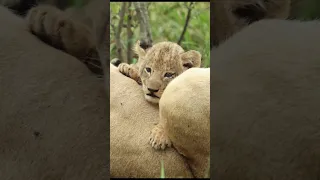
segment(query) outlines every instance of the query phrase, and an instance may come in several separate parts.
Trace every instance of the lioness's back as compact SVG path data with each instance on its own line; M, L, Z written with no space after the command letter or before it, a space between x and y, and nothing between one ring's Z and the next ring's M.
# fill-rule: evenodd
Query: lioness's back
M213 178L233 180L241 178L242 180L263 179L299 180L306 179L315 180L319 178L320 160L319 112L320 102L320 53L319 49L320 39L320 25L319 21L309 22L270 20L264 20L251 25L231 38L216 49L212 60L213 74L211 81L213 86L212 103L213 110L212 133Z
M146 101L140 86L133 80L121 74L117 68L110 64L110 171L112 177L144 177L155 178L160 177L160 170L161 166L160 161L163 160L166 177L192 177L190 172L182 157L173 149L169 149L164 152L154 150L148 143L148 139L150 131L159 118L159 112L157 106L151 104Z
M25 21L14 15L3 7L0 7L0 48L0 148L0 179L33 179L37 180L54 179L84 180L91 179L105 179L108 171L107 158L107 127L105 97L102 79L98 79L90 73L85 66L72 56L55 49L43 43L27 31Z
M208 159L209 161L210 147L210 68L190 68L170 82L159 102L160 116L163 121L167 121L166 127L170 139L173 145L179 152L185 156L193 172L196 177L204 177L207 175L205 171L209 168Z

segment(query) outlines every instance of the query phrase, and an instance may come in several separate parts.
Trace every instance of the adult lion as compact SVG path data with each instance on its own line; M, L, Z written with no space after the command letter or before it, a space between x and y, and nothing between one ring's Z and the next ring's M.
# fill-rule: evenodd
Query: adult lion
M45 44L28 31L24 19L18 17L5 8L0 6L0 22L2 26L0 30L0 114L0 175L1 179L33 179L37 180L58 179L84 180L93 179L106 179L109 171L108 156L106 152L108 145L106 95L103 85L103 79L98 78L94 75L82 64L76 58Z
M1 108L0 117L1 121L0 138L4 145L1 150L1 178L23 179L27 177L31 179L57 179L61 178L74 179L104 179L109 169L106 160L108 156L106 152L107 147L107 124L105 110L106 101L102 92L102 81L91 75L83 65L78 63L76 59L44 44L28 33L22 20L16 17L5 9L0 7L1 14L0 18L1 24L6 24L1 30L1 42L4 48L0 48L1 60ZM142 116L154 111L150 106L142 111L138 111L137 116ZM122 166L110 172L116 172L128 162L123 158L117 159ZM110 103L127 102L126 95ZM124 158L128 151L124 149L116 149ZM129 143L122 137L117 140L124 144ZM146 169L143 173L156 172L156 170ZM20 84L28 84L29 86L23 88ZM141 141L147 140L148 136L141 138ZM131 176L125 172L120 176ZM125 89L127 84L117 88ZM131 167L131 173L137 167ZM140 106L129 106L134 109ZM158 112L153 116L158 118ZM134 136L140 133L136 130ZM133 96L137 95L141 92L136 92ZM118 120L116 115L113 121ZM47 119L44 123L40 120ZM121 126L117 127L122 130Z
M163 152L154 150L148 143L148 137L151 130L155 123L159 121L159 114L158 107L149 103L144 99L144 95L141 87L132 79L128 78L120 73L116 66L110 65L110 171L112 177L146 177L153 178L160 177L161 160L163 160L166 177L193 177L188 166L184 161L184 158L173 149L169 149ZM130 85L129 88L122 88ZM137 107L139 107L139 111L137 111Z
M320 41L319 33L320 27L320 21L305 22L280 20L263 20L249 26L229 39L218 47L214 53L214 61L212 61L213 75L211 79L212 99L212 145L212 179L227 180L262 180L266 179L299 180L306 179L315 180L320 178L320 122L319 118L320 96L320 70L320 53L318 45Z
M143 101L138 100L137 96L143 98L143 91L137 89L131 90L132 85L129 86L129 82L123 83L118 83L124 80L118 76L112 75L116 72L111 72L111 80L115 82L111 84L111 98L110 103L111 123L117 124L118 126L111 127L110 145L111 149L111 172L115 172L116 176L127 177L132 177L134 171L137 171L139 175L135 174L138 178L144 176L141 174L148 175L144 177L151 177L147 174L154 171L154 167L150 165L148 166L137 165L133 162L140 162L140 158L139 154L147 150L139 149L146 146L145 138L147 138L147 133L145 133L145 129L151 128L150 124L145 124L145 122L157 122L159 116L152 113L158 113L151 105L147 106L144 105ZM243 8L247 10L252 10L258 13L260 10L261 13L270 14L267 16L255 17L251 16L254 22L262 18L286 18L288 14L287 10L289 9L290 1L285 1L281 2L275 1L268 1L268 3L260 1L247 1L246 3L240 4L235 1L217 1L220 6L232 3L234 3L236 8ZM232 11L219 12L218 8L214 8L212 12L218 16L216 17L222 16L219 18L225 18L225 23L230 21L231 25L233 21L242 22L244 17L236 17L231 20L227 18L231 15ZM240 30L239 26L243 27L249 24L248 22L244 22L238 26L229 26L227 30L233 30L231 34ZM223 34L219 34L218 31L213 31L214 35L219 36L219 43L228 37ZM203 177L204 174L201 175L197 174L205 169L202 165L202 169L198 169L198 173L193 169L193 174L199 177ZM256 9L257 3L263 3L258 5L269 5L266 7ZM221 25L221 29L225 28L219 21L215 24ZM204 165L206 161L202 160L200 164ZM201 156L207 153L205 153L198 151ZM190 155L187 155L187 159L193 156L194 154ZM159 171L161 167L157 166L157 170ZM121 128L119 128L121 122L123 122ZM113 163L116 168L112 169ZM125 124L130 125L130 129ZM203 152L208 152L205 148ZM129 169L124 170L124 166ZM127 149L126 142L128 145L129 149ZM167 153L167 150L162 152L163 153ZM126 103L125 108L124 108L124 102ZM130 151L136 152L131 154ZM216 26L217 30L220 26ZM125 89L122 87L130 87ZM141 171L141 167L143 167L143 171ZM123 156L128 157L127 161L125 157ZM123 142L125 138L126 143ZM133 145L137 146L135 149ZM188 150L191 152L192 148ZM184 143L188 142L187 139ZM171 151L173 149L167 149ZM135 137L138 139L133 139Z
M209 146L210 139L209 122L210 114L209 110L210 104L210 69L192 68L176 78L169 84L160 101L161 120L168 117L169 131L169 135L179 153L188 158L186 159L179 155L175 150L171 148L164 151L155 151L148 143L147 137L154 124L159 121L158 107L145 101L143 93L140 86L132 79L127 78L121 74L115 66L111 65L110 73L110 159L111 175L117 177L159 177L160 167L160 161L164 160L164 165L166 177L204 177L208 168ZM129 108L137 106L143 109L140 113L136 113L134 108ZM121 89L121 87L129 83L131 88ZM199 142L193 141L199 138L203 140ZM189 166L185 165L184 161L185 159ZM187 124L189 129L185 131L186 128ZM192 106L197 103L197 107ZM120 140L125 140L125 144ZM180 121L181 116L184 119ZM198 143L189 143L191 141ZM201 132L195 134L193 132ZM139 94L134 92L140 92ZM121 101L115 101L121 99Z
M186 71L176 78L169 84L160 100L159 105L160 118L157 130L164 131L166 132L162 134L163 138L168 138L167 141L171 141L174 145L174 148L185 157L187 157L187 161L195 177L203 177L208 176L209 165L210 147L210 68L191 68ZM161 142L159 146L164 146Z
M1 75L0 82L1 86L0 93L1 100L0 107L0 141L2 145L0 149L1 153L0 176L5 179L71 179L106 179L109 170L108 153L108 125L106 105L107 100L103 85L103 80L90 73L83 64L73 57L45 44L30 33L23 19L16 16L4 8L0 6L0 22L7 25L1 29L2 33L1 40L2 45L0 51L1 62L0 71ZM140 169L140 176L147 177L158 177L160 173L160 161L163 157L166 170L166 176L170 177L174 175L186 177L193 177L190 171L180 155L173 150L166 153L149 154L154 159L153 170ZM122 158L120 159L121 167L125 163L125 155L121 154ZM119 73L121 82L121 77L125 83L127 78ZM172 166L176 165L177 172L173 172ZM111 170L111 175L119 170ZM154 117L158 117L158 113L153 113ZM119 132L123 128L118 125ZM155 151L150 147L149 152ZM126 149L119 149L121 153ZM147 161L150 156L145 156ZM134 166L131 171L136 170ZM144 98L140 99L145 102Z

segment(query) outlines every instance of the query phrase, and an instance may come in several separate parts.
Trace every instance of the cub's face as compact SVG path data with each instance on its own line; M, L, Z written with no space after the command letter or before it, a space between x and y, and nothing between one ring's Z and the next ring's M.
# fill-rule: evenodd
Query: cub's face
M145 51L140 46L136 47L136 51L139 56L139 63L141 63L139 71L144 93L146 100L152 103L158 103L166 87L170 81L179 75L186 70L192 67L200 67L201 61L201 56L199 52L193 50L185 52L178 44L170 42L162 42L152 46L151 48Z

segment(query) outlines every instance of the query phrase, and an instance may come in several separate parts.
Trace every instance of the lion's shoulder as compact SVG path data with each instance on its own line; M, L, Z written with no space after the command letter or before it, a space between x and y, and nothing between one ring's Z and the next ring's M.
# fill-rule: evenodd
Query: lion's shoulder
M164 93L165 94L180 94L187 90L190 91L199 92L197 91L193 91L199 86L203 86L201 85L210 81L210 68L190 68L174 79L169 83Z

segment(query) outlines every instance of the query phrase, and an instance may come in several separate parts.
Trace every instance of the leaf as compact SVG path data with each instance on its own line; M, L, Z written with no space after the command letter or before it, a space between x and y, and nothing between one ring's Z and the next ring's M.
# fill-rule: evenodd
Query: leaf
M160 178L165 178L164 166L163 161L162 159L161 162L161 174Z
M171 41L176 42L179 38L182 32L184 26L187 13L187 9L184 2L151 2L148 8L153 43L164 41ZM201 52L203 59L203 64L210 65L210 2L195 2L192 12L190 21L182 43L182 47ZM133 33L132 37L134 40L134 44L140 37L140 30L139 23L137 19L137 15L133 5L131 7L132 23L133 27L131 27ZM111 15L110 15L112 24L117 27L119 20L119 11L121 8L122 2L110 2ZM125 54L128 42L132 39L128 39L127 30L123 30L121 34L121 41L124 46L123 50ZM114 56L118 53L115 47L110 50L110 56ZM114 40L114 35L112 27L111 29L110 40ZM133 59L134 63L137 60ZM187 5L189 5L188 1Z

